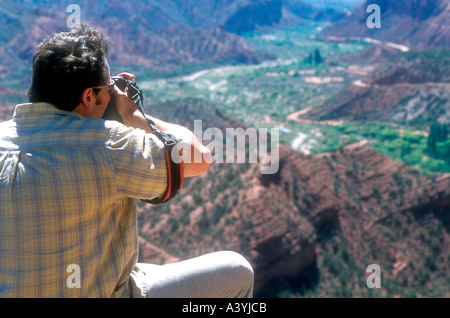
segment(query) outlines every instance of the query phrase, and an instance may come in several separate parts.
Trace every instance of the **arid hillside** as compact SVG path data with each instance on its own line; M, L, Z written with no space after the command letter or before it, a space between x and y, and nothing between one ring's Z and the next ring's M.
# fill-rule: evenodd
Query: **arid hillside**
M450 47L450 1L446 0L381 0L376 2L370 1L366 1L350 15L343 19L335 23L330 25L322 31L321 36L324 39L335 40L354 37L368 37L383 41L392 42L408 46L412 49L422 50L432 48L439 48ZM367 11L368 5L375 3L380 7L381 28L368 28L366 24L367 18L371 15Z
M347 146L339 151L312 156L301 154L283 145L279 146L279 171L275 174L265 175L260 173L260 164L213 164L207 174L187 181L185 187L173 201L166 205L158 207L143 205L139 211L139 225L141 237L141 261L164 263L222 249L230 249L243 253L255 267L257 295L275 296L278 291L327 296L367 296L371 291L365 287L364 272L369 264L375 263L381 266L385 280L391 282L391 286L382 290L385 295L405 296L409 293L426 296L434 293L433 288L422 276L436 279L448 270L449 219L446 212L450 209L450 176L442 175L433 179L423 176L399 162L390 159L361 143ZM152 106L153 111L166 119L171 118L189 127L191 115L202 112L207 127L238 127L239 123L228 118L212 106L200 100L181 100L175 103ZM449 295L449 290L441 285L439 293Z
M382 119L404 123L412 122L419 123L427 123L431 122L450 123L450 51L437 49L423 52L410 52L393 55L390 59L377 64L372 73L361 80L352 83L343 90L306 115L311 118L334 119L365 120Z

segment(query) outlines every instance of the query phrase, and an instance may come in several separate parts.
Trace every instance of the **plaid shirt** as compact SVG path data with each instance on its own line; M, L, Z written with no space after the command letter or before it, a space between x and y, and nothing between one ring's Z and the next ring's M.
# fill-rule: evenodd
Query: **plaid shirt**
M136 213L136 199L151 199L164 194L167 186L167 171L162 144L153 134L147 134L142 130L130 128L113 121L97 120L85 118L74 112L62 111L47 103L17 105L12 120L0 124L0 297L129 297L129 276L138 259L138 241Z

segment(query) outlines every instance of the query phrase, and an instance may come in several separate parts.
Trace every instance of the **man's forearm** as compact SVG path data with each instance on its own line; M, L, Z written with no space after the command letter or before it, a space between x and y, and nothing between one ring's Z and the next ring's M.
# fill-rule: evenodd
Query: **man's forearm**
M144 130L148 133L152 133L153 132L150 127L147 120L144 116L140 111L136 109L133 113L127 116L122 116L123 123L127 126Z
M183 149L184 157L186 161L185 164L185 176L187 177L198 176L208 169L212 161L211 153L209 149L201 144L192 132L185 127L179 125L168 123L154 117L147 115L155 124L158 128L167 133L173 135L176 139L180 140L180 145Z

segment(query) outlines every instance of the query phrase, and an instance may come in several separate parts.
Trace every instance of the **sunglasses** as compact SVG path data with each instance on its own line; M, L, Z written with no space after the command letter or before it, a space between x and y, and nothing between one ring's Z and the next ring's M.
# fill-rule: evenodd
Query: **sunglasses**
M96 86L91 88L96 89L107 89L111 90L114 86L115 85L115 81L111 78L109 83L107 84Z

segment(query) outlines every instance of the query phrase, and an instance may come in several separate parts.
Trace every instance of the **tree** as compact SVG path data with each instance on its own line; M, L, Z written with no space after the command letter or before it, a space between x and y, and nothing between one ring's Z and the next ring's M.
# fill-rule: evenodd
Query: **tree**
M446 125L444 124L439 124L435 123L431 125L429 135L427 139L427 146L426 151L429 156L433 158L437 158L438 154L437 143L442 143L447 141L448 135L448 130Z
M314 52L314 61L315 65L318 65L322 63L323 61L323 59L320 53L319 49L316 48Z
M447 125L443 124L442 125L438 125L440 126L438 132L438 136L437 141L439 142L443 142L447 140L448 134Z
M434 127L433 124L430 128L430 131L427 140L427 144L426 151L429 156L433 158L435 157L436 153L436 144L437 140L436 131L433 127Z

